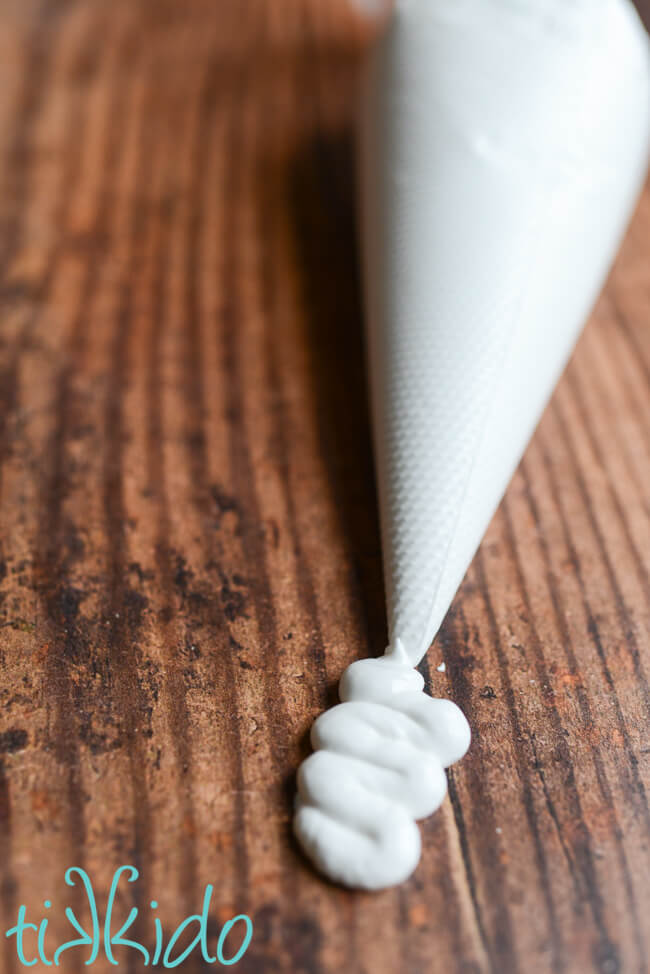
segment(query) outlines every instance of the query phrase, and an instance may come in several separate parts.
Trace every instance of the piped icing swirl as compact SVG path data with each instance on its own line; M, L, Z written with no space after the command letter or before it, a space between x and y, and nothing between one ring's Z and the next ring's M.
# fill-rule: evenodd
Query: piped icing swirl
M421 844L416 820L428 816L441 805L448 786L444 769L464 756L470 744L469 725L459 708L449 700L432 698L423 693L424 679L410 665L400 642L382 658L357 661L347 668L338 686L341 703L318 717L312 729L311 742L315 752L305 760L298 771L298 795L293 829L305 852L319 870L333 880L349 886L375 890L398 884L410 875L419 861Z

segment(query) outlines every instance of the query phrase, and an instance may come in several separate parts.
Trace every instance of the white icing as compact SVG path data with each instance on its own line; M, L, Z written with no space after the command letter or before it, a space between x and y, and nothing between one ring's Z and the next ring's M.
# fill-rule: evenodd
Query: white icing
M444 769L464 755L470 743L470 729L460 709L449 700L434 699L423 693L423 677L411 668L400 644L382 658L357 661L344 672L338 691L343 702L317 718L310 739L316 752L304 761L298 773L298 798L294 823L295 832L305 852L322 872L342 884L374 890L398 884L410 875L420 858L420 835L415 820L430 815L442 802L448 788Z

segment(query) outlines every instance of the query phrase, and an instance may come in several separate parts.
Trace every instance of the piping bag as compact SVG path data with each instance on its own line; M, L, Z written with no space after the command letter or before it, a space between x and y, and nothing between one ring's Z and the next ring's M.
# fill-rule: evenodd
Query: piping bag
M646 173L650 135L650 59L647 35L630 0L400 0L369 57L360 120L360 182L368 354L389 626L386 655L352 663L338 685L341 703L317 718L310 737L314 751L299 768L294 830L309 859L332 880L354 887L378 890L404 881L416 867L422 848L417 820L431 814L443 802L447 787L445 768L462 757L471 743L468 722L453 701L428 697L416 668L433 640L560 375L615 257Z

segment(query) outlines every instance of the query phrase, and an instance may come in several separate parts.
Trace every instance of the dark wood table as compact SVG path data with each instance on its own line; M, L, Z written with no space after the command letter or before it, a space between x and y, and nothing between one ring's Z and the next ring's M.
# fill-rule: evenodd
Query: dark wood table
M251 947L235 969L256 974L646 973L650 954L649 758L650 192L646 193L604 294L423 668L432 689L462 705L475 731L472 751L450 774L450 799L423 827L424 858L412 881L378 896L343 891L314 876L289 834L294 777L313 718L334 699L336 680L349 661L384 649L385 619L364 374L353 198L351 122L358 62L369 32L341 0L1 0L0 11L0 961L3 974L17 974L16 939L2 936L25 904L28 918L49 916L48 948L71 938L63 907L86 917L84 889L63 884L67 867L85 868L103 905L115 868L132 863L142 875L119 899L123 916L131 901L143 912L134 928L143 943L153 944L152 898L166 932L201 907L204 886L211 882L210 945L231 915L249 913L255 925ZM80 973L89 950L69 950L61 970ZM121 948L121 969L143 970L139 953ZM192 954L181 971L213 970ZM93 969L113 970L102 953Z

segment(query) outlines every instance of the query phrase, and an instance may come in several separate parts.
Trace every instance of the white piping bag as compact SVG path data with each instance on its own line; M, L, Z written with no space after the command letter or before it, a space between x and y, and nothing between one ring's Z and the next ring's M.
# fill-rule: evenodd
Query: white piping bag
M305 851L323 873L345 884L375 890L404 881L419 861L420 837L415 820L434 812L446 794L445 768L464 754L471 738L465 718L453 702L428 698L415 668L433 640L547 402L614 259L646 173L650 138L650 59L647 35L630 0L400 0L371 58L363 101L360 144L364 258L370 371L390 641L384 658L354 662L340 681L341 704L318 718L311 733L314 752L299 769L295 831Z

